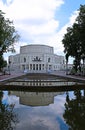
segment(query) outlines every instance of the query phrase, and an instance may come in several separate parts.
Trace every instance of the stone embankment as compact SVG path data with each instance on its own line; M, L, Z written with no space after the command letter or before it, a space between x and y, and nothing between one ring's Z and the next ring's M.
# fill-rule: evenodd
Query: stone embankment
M80 88L84 89L85 87L85 77L79 76L69 75L65 75L67 74L63 71L54 71L56 72L48 73L42 73L44 74L37 73L39 74L34 73L30 73L26 75L27 74L21 73L11 72L11 74L9 75L0 75L0 89L5 90L24 90L28 89L27 90L29 89L29 91L52 91L50 92L55 91L68 91L72 90L71 91L75 89L79 89L77 88L82 89ZM16 79L21 78L23 77L21 76L27 76L29 80L30 79L33 79L34 81L35 84L35 80L34 79L37 79L37 83L38 83L38 79L43 79L43 80L48 79L46 80L50 79L49 80L52 78L53 79L57 79L59 77L62 79L67 79L63 81L65 82L66 81L67 83L72 82L70 83L74 82L76 84L70 85L59 85L55 86L57 85L49 86L45 85L45 86L38 85L37 87L35 86L29 85L31 86L21 85L22 86L15 84L17 85L7 85L7 83L9 83L13 81L17 82L16 81ZM23 81L23 85L24 83L25 82L27 81ZM41 83L42 80L40 80Z
M64 78L65 78L72 81L84 82L85 84L85 77L81 76L70 75L66 75L66 72L64 71L55 71L47 74L49 75L53 75L58 76ZM4 75L0 74L0 82L9 81L9 80L17 78L24 75L26 74L24 73L17 72L19 73L15 72L11 72L10 76L9 74ZM31 75L32 75L32 74L31 73Z

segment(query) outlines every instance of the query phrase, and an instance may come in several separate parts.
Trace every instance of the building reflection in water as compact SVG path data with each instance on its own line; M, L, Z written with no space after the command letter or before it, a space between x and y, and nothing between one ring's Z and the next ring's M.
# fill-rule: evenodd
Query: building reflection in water
M31 106L46 106L50 104L54 103L54 98L55 96L64 94L64 92L31 92L17 91L10 91L10 92L11 95L15 95L19 97L19 103L24 105Z

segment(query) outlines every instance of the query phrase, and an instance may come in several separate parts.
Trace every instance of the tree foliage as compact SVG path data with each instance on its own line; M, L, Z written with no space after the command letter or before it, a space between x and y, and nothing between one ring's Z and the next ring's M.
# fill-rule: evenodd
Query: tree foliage
M14 104L9 104L11 105L7 104L4 104L2 98L3 100L3 93L4 92L0 91L0 130L12 130L17 126L15 125L19 122L18 119L18 115L14 112L13 108L14 110Z
M77 17L75 22L72 27L68 27L67 30L67 32L64 36L62 42L64 46L64 53L69 56L74 57L75 60L74 61L75 65L74 63L76 71L78 70L78 67L80 67L80 64L82 57L80 56L85 55L85 5L81 5L79 11L79 13Z
M18 34L16 30L15 29L14 24L13 26L13 21L10 21L7 17L6 19L4 15L5 15L0 9L0 60L0 64L3 64L3 62L1 62L1 61L3 58L3 53L9 51L14 52L15 51L14 47L14 43L18 41L20 36Z
M0 70L1 72L1 68L2 68L7 66L7 60L6 62L1 54L0 57Z
M70 98L70 95L68 91L66 97L65 110L63 116L67 124L68 124L69 130L84 130L85 128L85 95L81 93L85 93L85 90L75 90L74 93L75 98L73 99Z
M10 19L5 19L4 14L0 9L0 53L3 54L5 52L10 51L14 51L14 43L18 41L19 40L19 36L16 30L15 29L14 24L13 26L13 21L8 20Z

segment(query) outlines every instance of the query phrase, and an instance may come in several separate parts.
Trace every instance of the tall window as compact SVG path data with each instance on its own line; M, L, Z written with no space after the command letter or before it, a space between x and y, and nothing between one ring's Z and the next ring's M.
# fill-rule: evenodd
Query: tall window
M32 70L32 64L30 64L30 70Z
M35 64L33 64L33 70L35 70Z
M48 62L50 62L50 58L48 58Z
M41 70L41 64L39 64L39 70Z
M44 70L44 64L42 64L42 70Z
M38 64L36 64L36 70L38 70Z
M26 62L26 58L24 56L24 62Z

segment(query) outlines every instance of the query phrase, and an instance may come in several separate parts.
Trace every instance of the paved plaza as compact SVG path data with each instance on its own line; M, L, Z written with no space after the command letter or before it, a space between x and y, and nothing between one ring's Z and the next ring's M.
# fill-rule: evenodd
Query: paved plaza
M0 82L3 81L14 78L24 75L24 73L22 73L18 72L18 73L13 71L9 74L10 73L3 75L5 74L0 73Z

